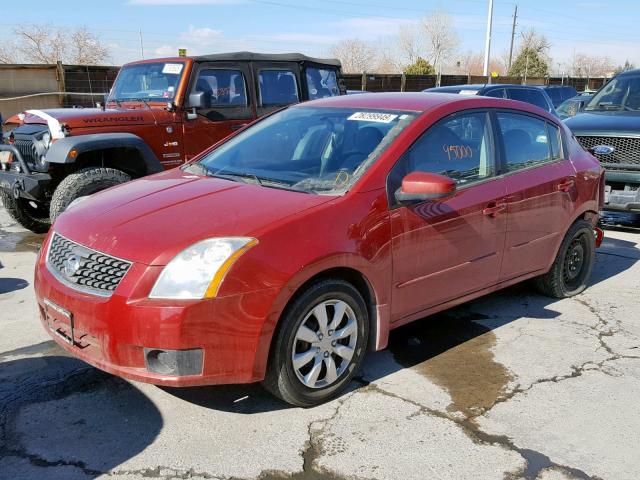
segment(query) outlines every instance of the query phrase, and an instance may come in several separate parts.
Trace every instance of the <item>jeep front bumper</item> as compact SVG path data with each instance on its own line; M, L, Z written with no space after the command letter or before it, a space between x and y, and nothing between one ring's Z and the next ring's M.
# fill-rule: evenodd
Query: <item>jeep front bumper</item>
M0 144L0 160L11 159L10 163L1 162L0 167L0 187L15 198L24 198L36 201L44 201L44 191L51 181L51 177L48 173L32 172L20 153L14 146L6 144Z

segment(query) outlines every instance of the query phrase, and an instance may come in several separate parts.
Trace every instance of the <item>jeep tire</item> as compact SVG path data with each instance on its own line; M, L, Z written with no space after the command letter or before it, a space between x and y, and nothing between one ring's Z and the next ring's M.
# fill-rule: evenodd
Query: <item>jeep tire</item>
M43 204L22 198L16 199L10 194L0 188L0 197L4 207L13 220L25 228L35 233L46 233L49 229L51 224L48 216L49 214L48 209Z
M50 216L52 223L66 209L71 202L77 198L89 195L113 186L127 182L131 180L131 176L119 170L111 168L95 167L87 167L79 170L69 175L59 184L55 190L51 201L50 212Z

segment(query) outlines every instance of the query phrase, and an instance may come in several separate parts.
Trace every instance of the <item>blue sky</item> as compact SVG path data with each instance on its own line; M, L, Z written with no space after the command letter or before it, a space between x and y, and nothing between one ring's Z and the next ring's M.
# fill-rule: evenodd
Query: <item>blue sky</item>
M25 2L11 2L11 8L3 8L0 38L6 38L12 27L12 23L46 23L62 26L87 26L108 44L112 52L112 64L141 58L137 31L141 28L146 57L174 54L179 47L187 47L189 54L198 54L242 50L269 52L298 51L312 55L326 55L330 45L341 39L357 37L363 40L383 40L392 37L401 24L414 22L430 10L439 9L451 14L461 41L460 50L482 52L486 22L487 0L344 0L104 0L70 0L54 2L39 0ZM557 63L568 62L574 51L611 56L618 64L628 59L640 65L640 0L582 1L546 0L522 0L518 2L495 0L492 53L497 57L508 48L514 3L518 3L518 30L532 26L548 37L552 44L553 69L560 68Z

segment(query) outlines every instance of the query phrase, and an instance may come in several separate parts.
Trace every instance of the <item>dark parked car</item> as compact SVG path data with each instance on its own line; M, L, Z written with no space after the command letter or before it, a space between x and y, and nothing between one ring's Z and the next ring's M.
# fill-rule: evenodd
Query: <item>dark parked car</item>
M557 108L564 102L569 99L574 97L579 94L574 87L570 86L562 86L554 85L552 86L547 86L543 88L551 99L554 107Z
M437 87L424 90L424 92L454 93L464 95L478 95L499 98L506 98L516 100L535 105L557 116L552 100L542 87L510 84L467 84L454 86Z
M587 94L588 95L581 94L573 97L569 99L564 101L556 110L559 117L563 120L574 116L583 109L588 102L593 98L593 95Z
M600 89L578 115L566 120L566 124L585 148L590 149L599 160L606 171L605 182L605 210L626 212L631 211L640 212L640 70L622 72Z

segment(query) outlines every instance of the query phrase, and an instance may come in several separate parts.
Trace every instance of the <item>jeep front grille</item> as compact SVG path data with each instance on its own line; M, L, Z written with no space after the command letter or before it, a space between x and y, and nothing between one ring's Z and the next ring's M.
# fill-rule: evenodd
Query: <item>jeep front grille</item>
M595 155L604 167L615 168L638 168L640 165L640 138L622 137L590 136L577 136L578 140L583 147L588 149L601 145L611 146L615 149L613 153L604 155L600 154Z
M46 263L49 270L62 282L77 290L102 296L110 296L117 287L130 267L132 263L93 250L78 244L54 232L47 254Z
M36 149L34 143L32 139L20 139L16 138L13 144L17 149L20 153L25 161L30 165L34 165L37 163L38 157Z

